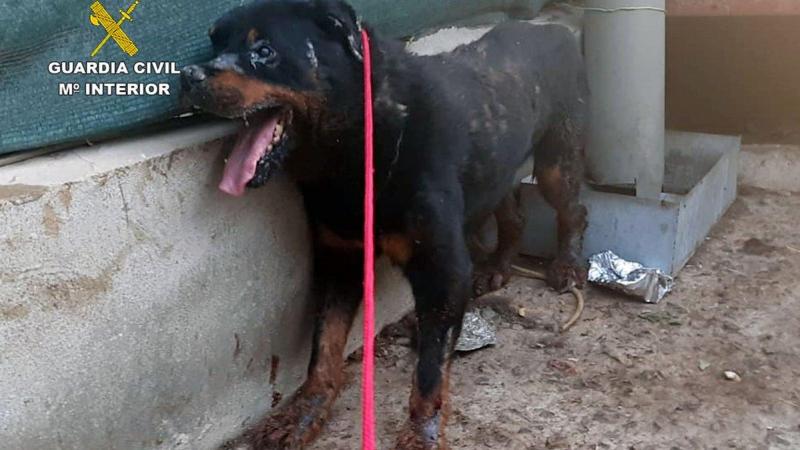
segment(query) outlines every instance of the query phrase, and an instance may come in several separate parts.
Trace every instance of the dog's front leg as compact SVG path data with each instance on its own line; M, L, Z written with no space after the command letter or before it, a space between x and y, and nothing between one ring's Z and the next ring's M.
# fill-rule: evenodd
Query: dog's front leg
M399 436L396 447L403 450L440 449L446 448L444 432L447 419L449 369L454 346L460 332L461 322L470 291L472 266L464 237L459 211L441 210L446 201L417 215L420 219L413 233L417 243L412 256L405 268L415 299L418 328L418 362L413 377L409 406L409 420Z
M255 450L303 448L319 434L344 383L344 350L353 319L361 299L362 265L362 252L355 246L348 248L331 248L323 242L317 245L315 257L315 289L320 308L316 320L312 351L307 380L287 403L258 426L253 435L253 446Z

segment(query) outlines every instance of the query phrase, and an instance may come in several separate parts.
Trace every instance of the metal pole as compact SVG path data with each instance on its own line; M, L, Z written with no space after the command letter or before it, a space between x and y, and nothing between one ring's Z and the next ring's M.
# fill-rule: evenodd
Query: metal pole
M658 198L662 190L664 177L665 65L665 0L585 0L585 49L591 94L591 127L587 153L590 177L598 184L616 186L622 185L635 186L637 197Z

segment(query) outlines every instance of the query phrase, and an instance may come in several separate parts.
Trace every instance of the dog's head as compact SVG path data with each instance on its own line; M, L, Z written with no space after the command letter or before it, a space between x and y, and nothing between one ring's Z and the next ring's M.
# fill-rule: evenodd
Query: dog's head
M211 28L209 32L215 57L206 63L186 66L182 72L182 87L184 100L196 107L224 117L244 119L245 124L227 161L220 189L231 195L241 195L247 187L263 186L305 136L313 133L322 111L346 107L338 103L353 103L341 97L343 92L359 92L359 79L362 55L359 26L353 9L341 0L265 0L234 9L222 17Z

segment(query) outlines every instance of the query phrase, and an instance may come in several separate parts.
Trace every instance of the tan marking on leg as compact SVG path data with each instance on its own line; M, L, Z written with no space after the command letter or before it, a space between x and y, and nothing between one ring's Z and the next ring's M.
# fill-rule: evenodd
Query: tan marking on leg
M363 249L363 244L362 240L348 239L343 238L325 226L321 226L318 228L317 239L318 243L323 246L331 249L349 251L355 251Z
M536 172L537 181L543 194L552 205L560 203L558 194L562 185L562 177L561 170L558 166L554 166Z
M398 233L392 233L380 236L379 243L381 250L391 259L394 264L402 266L408 263L413 255L413 241L409 236Z
M335 398L344 383L344 351L352 319L348 317L346 313L336 310L326 310L325 317L320 333L316 364L309 375L308 383L304 387L305 394L322 393Z
M317 437L328 417L333 405L345 382L344 363L343 354L352 318L348 312L340 309L326 309L320 331L316 359L305 383L287 404L256 427L251 440L255 448L302 448Z
M560 167L554 166L537 173L537 178L542 194L548 202L557 212L558 237L562 237L570 232L570 227L573 225L571 216L569 217L562 192L565 188Z

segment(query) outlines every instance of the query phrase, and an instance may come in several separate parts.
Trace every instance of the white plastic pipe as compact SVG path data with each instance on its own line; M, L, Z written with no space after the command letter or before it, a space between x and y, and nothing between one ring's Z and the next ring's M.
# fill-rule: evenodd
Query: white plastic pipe
M597 184L615 186L636 186L637 197L658 198L662 190L664 177L665 69L665 0L586 0L584 42L591 94L591 126L587 154L590 178Z

